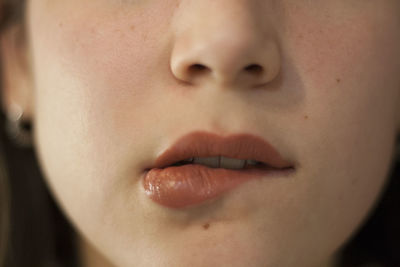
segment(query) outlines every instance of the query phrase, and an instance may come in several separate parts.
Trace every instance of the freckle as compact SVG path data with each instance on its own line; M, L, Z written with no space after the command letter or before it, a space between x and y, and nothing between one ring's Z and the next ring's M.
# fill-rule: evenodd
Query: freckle
M210 226L210 225L211 224L207 223L203 225L203 227L206 231Z
M340 83L342 81L340 80L342 79L338 78L336 79L337 83Z
M59 25L59 27L63 27L63 23L60 22Z
M130 28L131 31L134 31L135 30L135 26L133 25L131 25Z
M302 39L303 37L303 35L301 34L299 34L298 38Z
M307 120L309 117L308 115L305 115L304 118L305 119Z

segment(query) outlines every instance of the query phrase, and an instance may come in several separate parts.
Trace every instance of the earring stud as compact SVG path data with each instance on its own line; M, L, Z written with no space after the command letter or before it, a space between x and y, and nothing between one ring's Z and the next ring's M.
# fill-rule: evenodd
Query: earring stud
M12 103L7 113L6 124L6 131L8 136L13 142L16 145L23 148L28 148L32 146L32 136L31 129L32 127L30 121L24 121L23 118L24 111L19 105Z

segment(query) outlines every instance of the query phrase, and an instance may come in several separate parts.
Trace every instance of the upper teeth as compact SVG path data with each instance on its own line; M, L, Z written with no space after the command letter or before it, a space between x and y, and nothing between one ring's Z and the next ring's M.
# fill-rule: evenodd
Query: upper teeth
M260 163L260 162L253 160L248 159L244 160L239 159L229 158L221 156L217 156L215 157L197 157L186 159L185 162L191 162L208 166L208 167L217 168L237 169L241 169L245 167L247 165L255 165Z

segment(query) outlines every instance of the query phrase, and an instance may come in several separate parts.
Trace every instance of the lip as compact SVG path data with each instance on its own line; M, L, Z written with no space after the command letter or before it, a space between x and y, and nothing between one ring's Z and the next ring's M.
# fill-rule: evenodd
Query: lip
M157 158L154 164L151 168L164 168L173 164L174 163L193 157L206 157L221 156L240 159L253 159L264 163L275 168L284 168L294 165L291 163L284 159L272 145L262 138L251 134L237 134L224 137L208 132L197 131L188 134L177 140L173 145L160 155Z
M170 147L157 157L153 165L147 169L143 181L143 186L148 197L161 206L178 209L199 205L219 197L243 183L252 179L284 177L294 170L294 164L281 156L277 149L261 137L248 133L235 134L223 137L213 133L201 131L194 131L180 138ZM214 157L221 156L239 159L250 159L266 163L264 167L252 167L236 170L220 168L213 168L198 164L189 164L181 166L170 166L175 163L193 157Z

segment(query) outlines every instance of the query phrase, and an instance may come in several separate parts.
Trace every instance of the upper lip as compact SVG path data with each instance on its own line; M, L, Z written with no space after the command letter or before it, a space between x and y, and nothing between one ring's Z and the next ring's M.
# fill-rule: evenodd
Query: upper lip
M281 169L281 168L294 167L292 163L284 159L276 149L264 139L255 135L246 133L230 135L225 137L209 132L195 131L183 136L179 139L170 147L158 156L152 168L164 168L182 160L194 157L210 157L221 156L239 159L249 159L259 161L271 167Z

